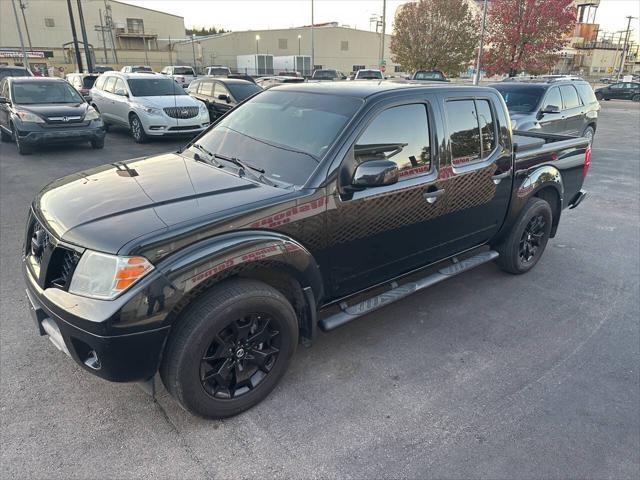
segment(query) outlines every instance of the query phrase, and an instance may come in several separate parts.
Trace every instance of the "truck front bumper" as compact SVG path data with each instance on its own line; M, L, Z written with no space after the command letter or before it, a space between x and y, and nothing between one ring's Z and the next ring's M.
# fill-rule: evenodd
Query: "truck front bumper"
M155 322L146 330L116 335L104 335L94 332L98 330L109 330L109 324L119 317L129 303L128 299L121 299L114 314L105 315L104 319L95 316L90 319L82 318L80 312L100 312L105 310L102 301L74 295L75 305L70 304L68 300L60 301L55 288L42 289L36 284L27 267L24 266L25 279L27 286L26 293L28 298L32 318L40 335L47 335L55 346L69 356L84 369L104 379L115 382L143 381L152 377L157 371L163 348L169 332L169 325L156 326L159 322Z

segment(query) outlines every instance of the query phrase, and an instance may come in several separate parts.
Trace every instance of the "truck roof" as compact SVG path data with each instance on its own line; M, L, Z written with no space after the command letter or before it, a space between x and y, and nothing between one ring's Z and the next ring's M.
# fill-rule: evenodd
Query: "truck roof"
M468 85L442 84L444 82L428 84L420 82L383 80L379 81L355 81L311 83L311 82L276 85L270 89L275 90L281 90L316 93L363 98L384 92L399 91L411 89L446 90L474 91L485 88L476 86Z

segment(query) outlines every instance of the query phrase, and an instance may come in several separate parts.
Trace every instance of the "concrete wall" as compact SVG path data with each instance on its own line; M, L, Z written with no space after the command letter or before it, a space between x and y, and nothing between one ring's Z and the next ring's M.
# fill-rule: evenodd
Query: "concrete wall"
M290 55L311 55L311 28L293 28L289 29L233 32L199 39L195 41L196 59L199 66L218 64L228 66L233 69L237 68L236 59L237 55L261 53L267 53L275 56ZM316 27L314 30L315 64L327 68L333 68L348 73L352 71L354 65L363 65L368 68L378 68L379 58L380 34L372 32L343 27ZM191 42L174 46L180 63L193 64L193 52ZM393 74L395 65L392 61L389 47L391 36L385 35L385 56L388 74ZM260 37L256 46L256 34ZM301 36L299 49L298 35Z

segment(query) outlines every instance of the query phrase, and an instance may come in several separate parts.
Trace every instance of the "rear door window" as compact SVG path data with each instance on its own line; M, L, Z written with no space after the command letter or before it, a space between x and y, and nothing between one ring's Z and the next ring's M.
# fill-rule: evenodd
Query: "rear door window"
M485 159L492 153L496 146L496 123L494 119L489 101L483 99L481 100L476 100L476 104L477 114L480 132L481 146L481 158Z
M203 81L200 85L198 92L199 93L205 96L212 97L213 97L214 83L210 81Z
M387 159L395 162L398 166L401 179L430 171L431 165L431 153L427 109L424 104L411 104L389 108L378 115L369 125L354 146L354 153L358 162L370 160Z
M581 103L576 90L572 85L564 85L559 88L563 99L564 109L570 109L578 107L582 104Z
M446 102L447 121L450 139L452 163L455 166L465 166L485 159L490 156L496 146L496 122L489 101L484 99L470 100L454 100Z
M597 102L594 92L590 85L586 83L577 83L575 86L582 100L583 104L587 105L591 103Z
M115 77L111 77L106 80L104 87L104 90L108 92L112 93L114 92L114 88L117 78Z

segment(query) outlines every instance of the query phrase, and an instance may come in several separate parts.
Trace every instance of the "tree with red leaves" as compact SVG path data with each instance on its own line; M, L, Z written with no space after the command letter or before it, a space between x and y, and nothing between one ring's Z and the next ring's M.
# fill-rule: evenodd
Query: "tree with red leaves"
M486 40L488 48L483 57L483 67L489 75L507 73L512 77L522 70L532 74L546 73L556 62L558 53L565 45L576 23L576 11L572 0L492 0L488 11L487 34Z

